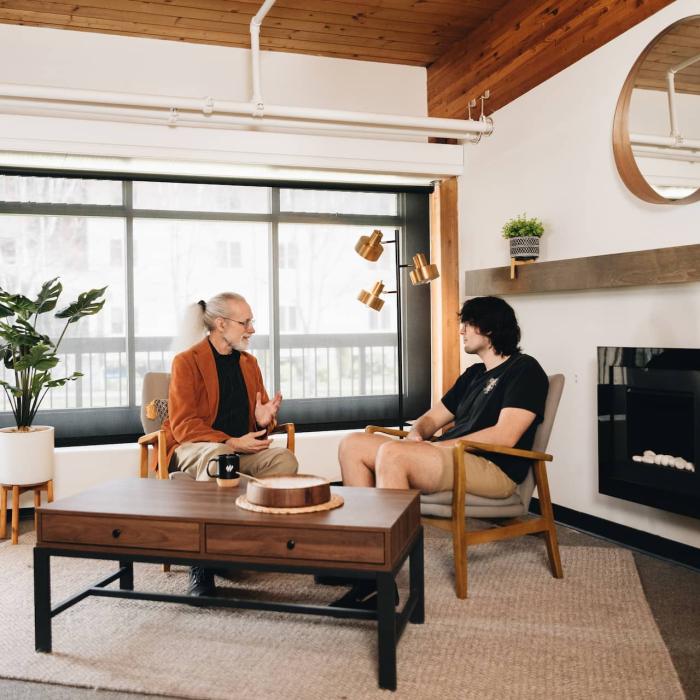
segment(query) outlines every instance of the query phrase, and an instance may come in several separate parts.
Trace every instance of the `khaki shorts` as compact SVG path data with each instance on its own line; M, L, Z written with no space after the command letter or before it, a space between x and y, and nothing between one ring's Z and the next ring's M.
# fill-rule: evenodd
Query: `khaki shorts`
M466 477L466 492L488 498L507 498L515 492L517 484L508 477L496 464L485 458L465 451L464 458ZM436 445L442 455L442 473L439 487L436 491L447 491L453 489L454 466L453 468L454 448L448 447L440 447Z
M171 461L170 469L184 472L198 480L213 480L208 475L206 469L208 462L219 455L234 452L231 448L222 443L196 442L198 443L183 443L176 449ZM296 474L298 467L298 462L294 454L285 448L272 447L254 454L240 454L240 471L255 477L278 475L285 475Z

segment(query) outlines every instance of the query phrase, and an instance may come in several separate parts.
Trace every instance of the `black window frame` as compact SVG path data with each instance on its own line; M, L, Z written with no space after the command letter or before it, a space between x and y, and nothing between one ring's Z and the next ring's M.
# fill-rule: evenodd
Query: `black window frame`
M132 442L142 432L140 421L140 397L136 396L135 347L133 314L134 300L133 260L134 256L133 221L140 218L257 221L270 223L271 319L271 349L273 353L273 386L266 387L271 392L280 387L279 328L278 226L282 223L309 223L363 225L370 231L375 227L394 228L399 249L397 260L405 264L415 252L429 251L429 197L433 186L399 186L276 180L245 180L238 178L223 178L67 170L0 167L0 175L121 181L123 190L122 205L100 205L0 202L0 214L23 214L121 217L126 221L126 349L128 356L128 406L82 409L40 409L35 422L55 425L57 446ZM397 310L397 324L401 330L402 362L398 363L402 371L403 401L395 394L374 396L369 395L308 399L286 399L279 420L295 422L298 431L321 431L363 427L367 424L397 425L424 412L430 405L430 296L428 286L413 287L408 280L408 271L402 263L396 270L396 278L401 287L401 295L385 296L386 304L395 304L400 298L401 308ZM133 204L133 182L148 181L263 187L270 188L271 200L270 212L263 214L232 214L219 212L134 209ZM398 195L396 216L352 214L281 212L280 189L332 190L391 193ZM13 424L11 413L0 413L0 426ZM395 256L393 245L389 244L384 254ZM103 426L109 424L110 430L106 432Z

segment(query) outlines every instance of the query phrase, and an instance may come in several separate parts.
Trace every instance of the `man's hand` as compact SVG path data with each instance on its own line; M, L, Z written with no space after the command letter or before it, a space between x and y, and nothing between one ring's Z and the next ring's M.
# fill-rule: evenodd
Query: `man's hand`
M250 432L238 438L233 437L226 440L225 444L237 452L243 454L253 454L261 452L268 448L273 440L262 437L266 435L266 430L260 430L262 431Z
M261 393L257 391L255 410L254 414L257 425L262 427L266 427L275 419L281 403L282 401L282 396L280 392L277 392L273 398L265 404L261 404Z
M404 438L406 440L419 442L424 440L421 434L413 427Z

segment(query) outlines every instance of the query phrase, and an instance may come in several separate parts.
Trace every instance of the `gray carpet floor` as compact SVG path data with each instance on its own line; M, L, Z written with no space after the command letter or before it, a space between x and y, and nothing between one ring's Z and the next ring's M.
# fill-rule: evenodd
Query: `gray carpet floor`
M688 700L700 699L700 606L697 601L700 596L700 572L636 552L634 558L649 605L671 657ZM135 700L139 698L157 700L162 696L144 695L3 679L0 678L0 697L10 700L85 700L90 697L99 700ZM558 529L561 544L568 546L590 546L610 547L617 546L612 543L560 525ZM33 519L21 521L21 532L33 529ZM425 536L439 537L447 535L430 527Z

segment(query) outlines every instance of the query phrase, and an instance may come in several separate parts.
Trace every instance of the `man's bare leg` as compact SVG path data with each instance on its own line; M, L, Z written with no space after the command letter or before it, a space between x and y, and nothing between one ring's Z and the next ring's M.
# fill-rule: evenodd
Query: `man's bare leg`
M354 433L347 436L340 442L338 454L344 486L375 486L375 463L378 450L385 442L394 442L390 437L369 433Z
M442 457L437 447L426 442L402 441L391 441L380 446L375 461L376 486L381 488L404 489L417 489L425 493L435 492L439 486L442 474Z

